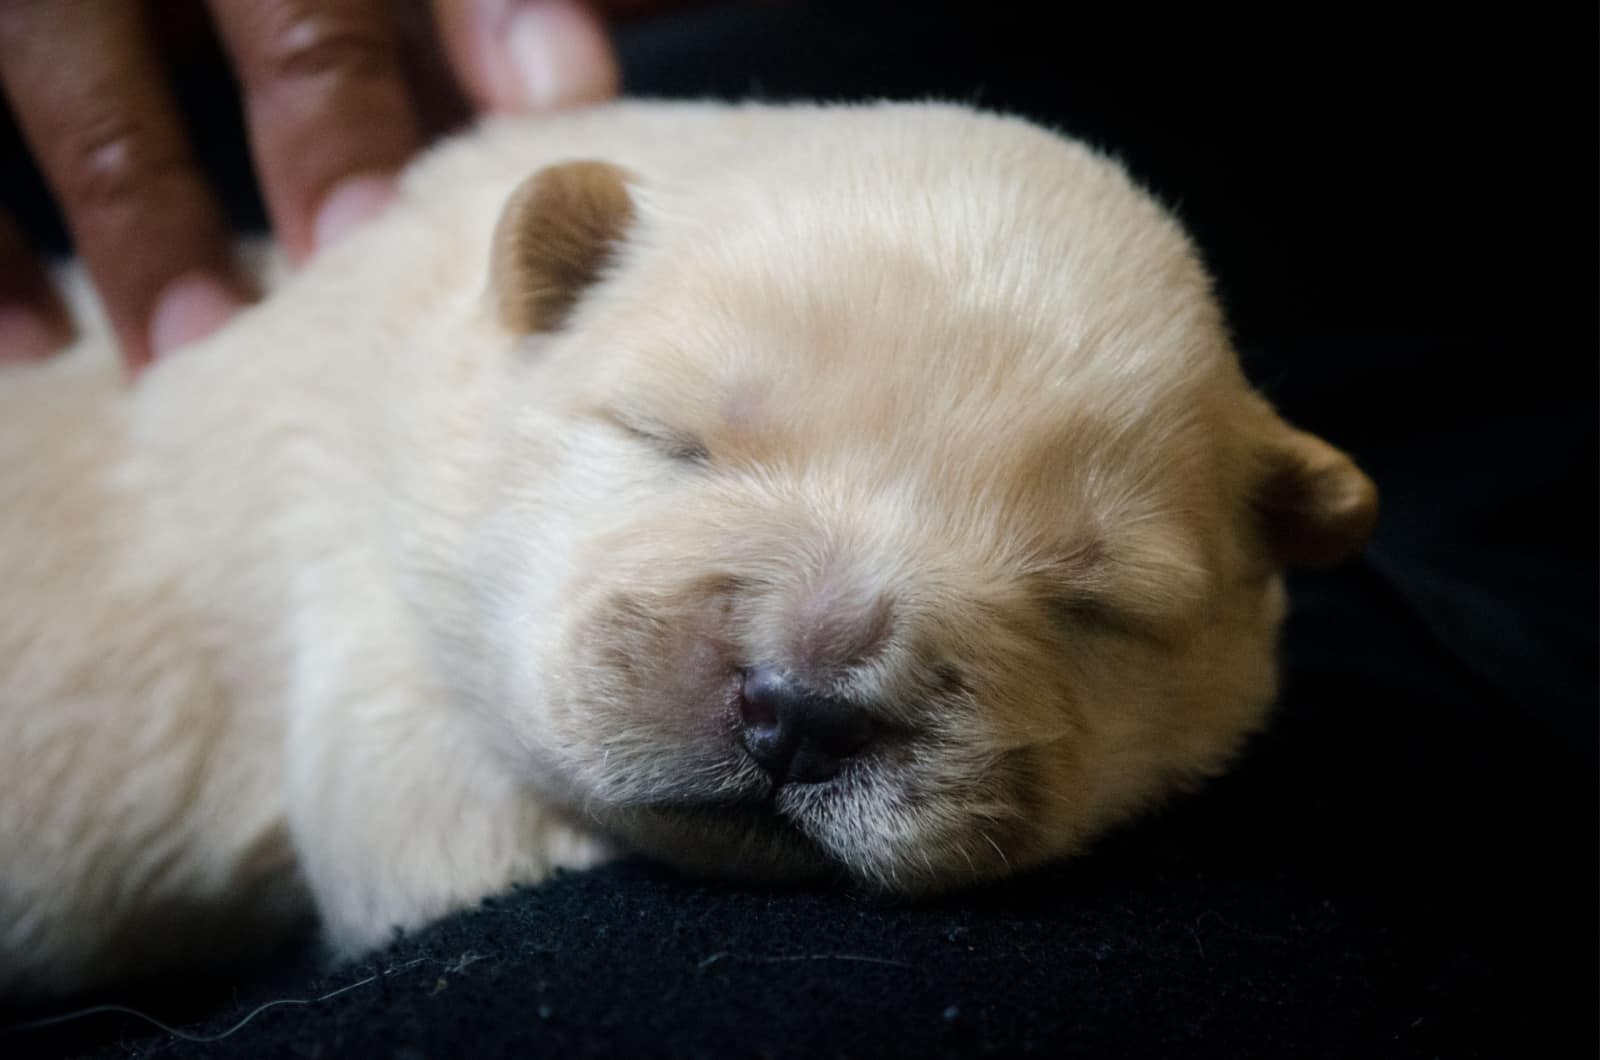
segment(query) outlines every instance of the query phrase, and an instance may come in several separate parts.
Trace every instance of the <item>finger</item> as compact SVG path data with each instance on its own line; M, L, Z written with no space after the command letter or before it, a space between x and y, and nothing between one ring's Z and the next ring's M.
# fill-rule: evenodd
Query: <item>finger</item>
M245 290L232 270L223 219L194 164L151 48L139 5L119 0L24 0L0 5L0 77L23 132L60 203L77 250L96 285L125 355L134 366L219 326L243 300Z
M712 0L594 0L593 6L607 15L628 18L708 5Z
M394 24L408 96L417 118L420 137L425 144L468 125L476 111L463 92L444 52L443 41L428 4L409 1L393 5Z
M54 352L71 340L72 330L66 314L37 259L30 253L21 233L7 215L0 213L0 364L40 359Z
M244 94L252 146L268 210L280 240L293 258L300 259L337 239L381 209L392 194L392 174L418 146L418 133L403 78L387 0L211 0L211 7L224 44L234 59Z
M469 97L481 108L495 110L546 110L609 98L617 93L620 79L616 57L603 24L590 5L571 0L434 0L435 15L451 64Z

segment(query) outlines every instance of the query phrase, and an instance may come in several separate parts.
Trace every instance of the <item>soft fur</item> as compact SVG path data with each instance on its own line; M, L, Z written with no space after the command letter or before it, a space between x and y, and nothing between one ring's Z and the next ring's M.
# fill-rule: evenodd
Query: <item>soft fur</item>
M1374 514L1372 487L1339 452L1284 425L1243 380L1200 262L1176 224L1103 156L1022 122L939 105L788 108L627 104L553 120L494 123L425 157L384 219L321 257L224 330L126 385L92 301L72 276L83 339L66 357L0 377L0 991L72 989L166 962L242 951L314 909L337 947L353 952L502 888L630 846L695 869L785 877L841 870L870 885L918 893L1056 858L1165 793L1220 770L1271 702L1283 562L1333 560L1358 546ZM774 662L873 712L889 735L831 782L774 788L735 739L741 669Z

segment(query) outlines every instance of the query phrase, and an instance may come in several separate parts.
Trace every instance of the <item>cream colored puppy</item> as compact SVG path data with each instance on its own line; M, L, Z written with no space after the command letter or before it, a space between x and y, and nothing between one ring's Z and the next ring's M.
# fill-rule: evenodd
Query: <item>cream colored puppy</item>
M409 172L400 202L373 228L323 256L230 326L126 387L89 299L78 297L84 340L64 359L0 375L0 983L6 991L71 989L168 962L236 954L313 909L340 950L353 952L508 886L631 847L700 870L779 878L836 871L902 893L956 885L1058 857L1163 794L1220 770L1271 701L1285 562L1334 560L1359 546L1375 509L1373 487L1340 453L1282 423L1243 380L1199 260L1176 224L1103 156L1022 122L939 105L787 108L633 104L552 120L495 124L436 151Z

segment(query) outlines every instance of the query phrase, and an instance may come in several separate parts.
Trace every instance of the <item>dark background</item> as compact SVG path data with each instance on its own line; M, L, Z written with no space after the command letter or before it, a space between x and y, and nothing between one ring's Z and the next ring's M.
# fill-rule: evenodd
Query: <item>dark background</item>
M1383 490L1384 516L1365 558L1334 573L1296 576L1279 721L1223 782L1102 844L1090 857L1001 886L926 904L886 903L848 892L777 892L702 884L638 863L556 880L443 924L357 967L323 975L299 951L271 969L118 994L195 1034L217 1034L269 998L310 998L386 974L314 1005L276 1007L217 1045L186 1044L130 1017L103 1015L0 1040L0 1050L239 1056L675 1055L835 1055L1595 1056L1597 1040L1597 411L1597 26L1594 5L1389 4L1310 7L1292 16L1055 5L847 3L717 7L624 28L625 79L634 94L784 98L947 97L1031 115L1112 151L1185 220L1211 263L1250 373L1290 417L1355 453ZM179 82L237 220L259 220L220 67L194 59ZM7 139L4 198L41 239L60 231Z

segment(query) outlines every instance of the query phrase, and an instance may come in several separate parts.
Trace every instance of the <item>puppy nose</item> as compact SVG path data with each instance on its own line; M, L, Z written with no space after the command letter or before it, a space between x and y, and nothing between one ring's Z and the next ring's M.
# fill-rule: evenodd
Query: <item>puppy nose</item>
M862 708L819 692L789 673L768 665L748 669L743 680L741 710L743 745L755 760L777 783L805 784L822 782L838 774L847 760L863 751L875 735L876 724Z

